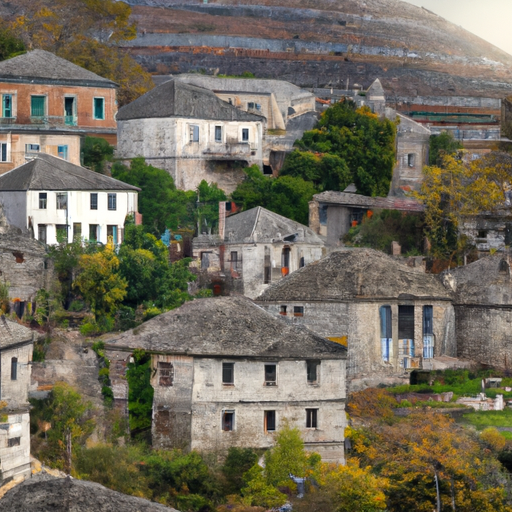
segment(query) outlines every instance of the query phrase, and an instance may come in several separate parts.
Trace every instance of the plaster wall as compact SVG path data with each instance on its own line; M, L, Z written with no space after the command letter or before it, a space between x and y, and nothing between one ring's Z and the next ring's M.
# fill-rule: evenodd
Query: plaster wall
M29 364L32 360L33 346L32 342L23 345L11 347L4 349L0 352L0 400L8 402L9 406L20 405L26 405L28 402L28 389L30 384L31 370L31 365ZM12 358L17 358L17 376L16 380L12 380L11 368Z
M27 197L26 192L22 191L18 192L14 191L0 191L0 202L8 224L23 230L27 229L28 220L27 215Z
M30 416L28 411L21 411L9 414L6 422L0 423L0 482L9 478L17 476L29 476L31 472L30 457ZM15 439L19 437L19 443L12 446L8 445L10 439Z

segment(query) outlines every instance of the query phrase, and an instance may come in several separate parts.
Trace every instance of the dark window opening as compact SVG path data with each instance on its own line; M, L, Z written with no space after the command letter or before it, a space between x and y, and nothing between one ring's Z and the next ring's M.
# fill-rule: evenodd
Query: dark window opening
M93 210L97 210L98 208L98 194L96 193L91 193L90 196L90 209Z
M282 251L281 263L282 271L282 275L285 276L289 274L290 260L290 255L291 249L288 247L284 247Z
M276 411L274 410L267 410L269 411L264 411L264 431L267 432L272 432L276 430Z
M76 124L75 117L75 98L73 97L65 97L64 100L64 108L65 120L65 124L68 125L74 126Z
M308 384L317 384L319 380L319 373L320 361L307 361L307 380Z
M234 429L234 425L235 415L234 411L224 411L222 415L222 430L225 431L233 431Z
M158 361L157 368L159 376L159 386L169 387L173 386L174 380L174 368L171 362L162 362Z
M264 163L263 168L263 174L266 175L272 175L273 173L272 167L269 165L265 165Z
M8 144L6 143L0 143L0 161L3 162L7 162L8 160Z
M294 306L294 316L296 317L300 317L304 316L304 307L302 306Z
M264 259L264 284L270 284L271 282L271 263L270 254L265 254Z
M210 251L206 252L202 252L201 255L201 269L208 269L210 264L210 255L213 253Z
M39 224L38 227L38 240L45 244L46 244L47 240L47 227L48 226Z
M499 272L504 273L508 273L510 268L508 263L506 260L502 259L500 262L499 268Z
M265 364L264 366L265 378L265 385L268 386L276 386L277 384L277 365L275 364Z
M90 226L89 224L89 241L94 242L96 242L98 239L98 225L91 224Z
M242 141L244 142L248 142L249 140L249 129L247 128L243 128L242 131Z
M234 363L222 363L222 381L223 385L234 385Z
M306 428L318 428L317 418L318 416L318 409L306 409Z
M398 311L399 315L398 322L399 339L414 339L414 306L400 306Z
M285 305L281 305L280 308L280 315L286 316L287 314L287 306Z
M412 168L415 167L415 154L408 154L407 157L407 162L408 166Z
M319 209L319 221L321 225L326 225L327 223L327 211L328 207L326 206L320 206Z
M94 119L100 120L104 120L105 118L105 108L104 110L105 105L104 98L100 97L96 98L94 98Z
M39 209L47 209L47 193L39 193Z
M231 251L230 258L231 270L237 271L236 270L238 269L238 255L237 251Z
M16 437L12 438L9 438L8 441L8 447L20 446L20 437Z
M15 357L14 356L11 360L11 380L17 380L17 369L18 359Z
M482 239L487 239L487 231L485 230L478 230L477 237L477 238Z
M215 126L215 142L222 142L222 127L220 126Z
M305 265L305 260L304 256L302 256L299 261L299 268L303 268Z
M82 231L82 224L80 223L73 223L73 239L75 240L79 240L81 239Z
M56 208L59 209L67 209L68 200L68 196L66 192L64 193L57 193L56 196Z
M13 252L12 253L15 258L16 262L17 263L23 263L24 261L24 253L19 251L15 251Z

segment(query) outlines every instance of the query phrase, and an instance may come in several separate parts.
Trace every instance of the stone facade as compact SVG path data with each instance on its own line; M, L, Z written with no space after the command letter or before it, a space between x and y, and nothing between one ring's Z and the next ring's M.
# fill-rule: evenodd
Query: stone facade
M0 401L6 402L7 406L0 411L0 483L9 478L20 475L30 475L30 425L28 395L28 390L30 382L31 366L34 336L31 330L16 323L6 320L3 315L0 319Z
M225 236L213 235L202 235L193 239L193 260L190 268L199 275L199 285L213 287L214 293L225 295L233 293L255 298L260 294L272 283L278 281L302 267L321 258L325 253L324 241L307 227L261 207L257 207L247 211L229 216L225 220L225 226L220 227Z
M115 143L116 129L115 115L117 111L116 84L54 55L43 50L35 50L0 63L0 174L21 165L40 152L63 158L76 165L80 165L80 151L81 139L87 135L105 137L110 143Z
M419 269L408 267L394 259L371 249L355 249L336 252L267 289L256 301L262 307L274 316L283 318L292 324L305 326L320 335L344 344L348 349L347 370L348 385L351 391L383 383L408 381L410 370L431 368L436 357L446 355L455 357L457 349L455 342L455 321L451 294L435 276L425 274Z
M109 339L106 343L106 350L111 363L111 375L115 399L120 406L127 397L126 378L123 387L122 370L135 348L142 348L152 355L152 373L151 384L154 388L152 436L154 447L167 448L177 447L224 453L230 446L268 448L273 445L275 433L285 419L301 430L307 449L319 452L325 460L340 462L344 461L345 397L345 367L346 349L305 329L299 329L271 316L246 298L212 298L196 300L155 318L133 330Z

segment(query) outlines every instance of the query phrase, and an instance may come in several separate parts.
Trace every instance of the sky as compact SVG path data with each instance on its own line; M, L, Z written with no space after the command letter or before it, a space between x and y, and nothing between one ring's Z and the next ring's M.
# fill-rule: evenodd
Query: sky
M404 0L409 3L425 8L460 26L500 48L512 55L512 0Z

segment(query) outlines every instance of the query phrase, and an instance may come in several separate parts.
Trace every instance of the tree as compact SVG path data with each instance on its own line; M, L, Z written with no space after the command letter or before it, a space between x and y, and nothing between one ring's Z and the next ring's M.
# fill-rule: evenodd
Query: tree
M282 174L291 174L313 182L322 188L327 187L333 190L343 190L349 182L354 182L359 192L369 196L386 196L389 191L395 159L394 145L396 130L396 125L387 119L381 119L367 107L356 108L356 104L349 99L337 103L323 112L318 124L314 130L304 132L303 137L295 143L300 151L290 153L285 161Z
M129 390L128 397L129 421L130 431L134 434L138 434L151 429L153 400L154 390L150 383L151 375L151 356L142 350L136 349L133 354L133 362L128 363L126 376L128 383Z
M2 61L14 57L23 53L26 51L25 45L22 40L16 37L13 31L9 28L5 22L0 22L0 61Z
M105 163L112 160L114 153L114 148L105 139L98 137L86 136L84 142L82 149L83 160L84 166L88 167L99 173L105 173Z
M205 180L202 180L197 189L196 203L197 207L195 211L199 233L204 229L213 231L214 228L218 225L219 211L219 202L226 201L227 198L223 190L218 188L217 184L215 183L208 184Z
M143 216L143 222L149 232L159 236L166 228L175 229L179 227L194 227L194 210L196 195L194 191L183 191L177 189L171 176L165 170L159 169L147 164L143 158L139 157L132 160L129 167L119 163L115 163L112 168L112 177L141 188L139 195L139 211Z
M453 156L457 154L457 152L463 149L462 143L454 138L452 133L446 131L437 135L433 135L430 137L429 160L429 166L442 166L444 157L447 156Z
M119 47L119 43L136 38L136 26L130 19L131 9L129 5L123 2L114 0L53 0L51 8L38 1L18 0L18 9L19 15L11 25L14 34L21 39L28 49L38 48L53 52L59 56L113 81L120 85L118 100L121 106L132 101L154 87L151 76L127 54Z
M442 167L434 166L425 167L423 173L423 181L420 191L412 193L425 206L425 214L426 233L432 244L432 254L437 257L452 259L457 254L466 251L466 239L458 235L459 225L462 219L470 217L486 212L491 212L507 201L506 192L510 187L511 175L509 164L491 165L489 160L467 162L457 157L449 156L444 157Z
M245 210L258 206L262 206L272 211L306 225L308 224L309 202L318 190L313 183L298 177L288 176L280 176L276 178L270 178L262 174L257 165L245 169L246 178L237 187L230 198Z
M126 295L127 281L118 273L119 265L119 260L115 253L113 243L109 242L102 251L92 254L85 254L80 256L78 264L79 272L73 284L90 306L96 321L103 329L108 330L112 326L114 314Z

